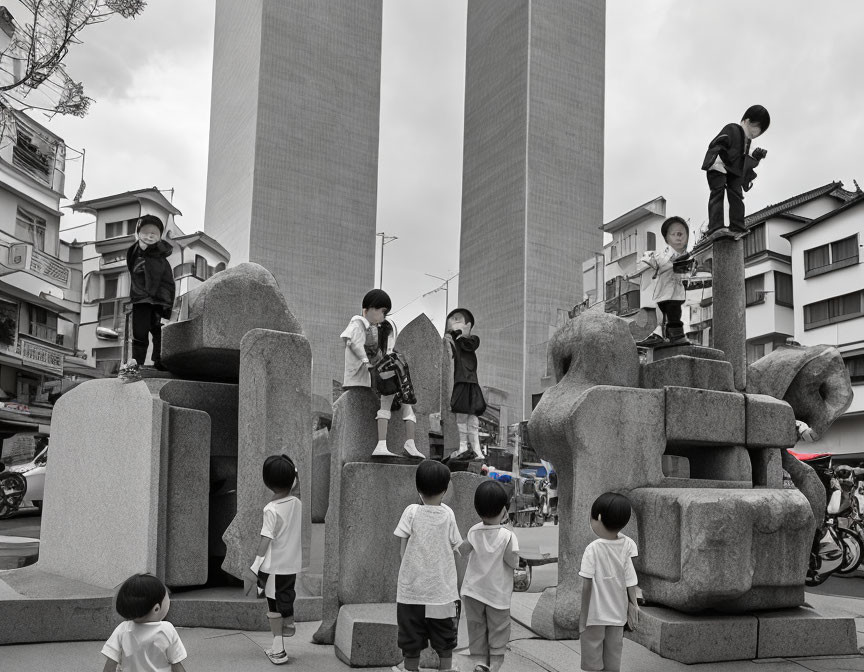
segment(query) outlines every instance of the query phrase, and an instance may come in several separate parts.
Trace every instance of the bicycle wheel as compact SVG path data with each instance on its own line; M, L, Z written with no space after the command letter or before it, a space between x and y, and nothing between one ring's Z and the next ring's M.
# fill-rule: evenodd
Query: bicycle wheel
M858 535L850 530L844 529L837 529L838 537L842 545L844 552L843 561L840 566L836 571L837 574L843 575L847 575L856 571L862 556L862 543Z

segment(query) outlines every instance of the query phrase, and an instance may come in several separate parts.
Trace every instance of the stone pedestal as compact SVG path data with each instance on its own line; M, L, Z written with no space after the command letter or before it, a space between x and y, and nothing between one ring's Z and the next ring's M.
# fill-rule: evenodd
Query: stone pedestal
M713 315L712 328L714 347L724 352L726 360L730 362L733 368L735 389L743 392L746 387L746 304L743 241L724 234L713 242Z

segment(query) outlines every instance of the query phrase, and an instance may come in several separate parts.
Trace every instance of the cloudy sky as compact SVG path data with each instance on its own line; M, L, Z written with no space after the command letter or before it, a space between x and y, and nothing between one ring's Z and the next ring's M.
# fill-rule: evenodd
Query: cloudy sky
M737 121L748 105L761 102L772 113L772 128L757 143L770 151L746 204L749 212L836 179L853 189L852 179L864 179L864 87L860 86L864 69L864 4L856 0L785 0L701 2L690 0L607 0L605 222L661 194L667 198L669 213L685 216L697 229L706 219L707 186L700 165L707 141L728 121ZM184 214L177 222L187 232L203 229L214 13L214 0L151 0L143 15L132 22L119 19L89 29L67 59L68 70L96 100L87 118L42 120L74 149L87 148L85 199L148 186L175 189L174 203ZM385 248L384 287L392 294L399 326L425 311L440 328L444 312L444 291L420 298L441 284L424 273L447 277L457 272L461 186L466 0L384 0L379 185L377 230L399 237ZM62 226L70 229L64 237L86 239L93 235L78 216L66 216ZM67 195L73 196L80 176L80 162L68 164ZM450 306L458 300L458 277L451 283Z

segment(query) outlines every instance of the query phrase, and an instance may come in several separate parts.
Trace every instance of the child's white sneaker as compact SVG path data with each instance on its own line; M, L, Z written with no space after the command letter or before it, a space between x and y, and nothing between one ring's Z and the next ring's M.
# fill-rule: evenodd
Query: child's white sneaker
M372 454L372 457L396 457L398 456L388 450L386 440L379 440Z
M425 457L416 447L415 443L413 439L409 439L405 441L403 449L406 453L412 457L423 459L425 459Z
M134 358L129 360L126 364L121 365L118 374L118 378L125 383L135 382L141 380L140 369L137 362Z
M287 664L289 661L289 659L286 651L282 651L277 653L270 649L264 650L268 658L273 664L278 665Z

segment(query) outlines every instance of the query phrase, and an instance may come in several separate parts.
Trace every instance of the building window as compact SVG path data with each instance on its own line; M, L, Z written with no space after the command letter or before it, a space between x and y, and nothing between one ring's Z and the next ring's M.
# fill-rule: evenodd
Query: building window
M106 327L111 329L118 330L125 326L125 309L128 304L127 299L119 299L112 301L106 301L99 303L98 312L98 318L99 326Z
M115 252L103 253L100 262L102 266L107 265L115 263L126 260L126 250L120 250L122 251Z
M57 314L51 312L38 306L30 305L30 318L28 334L38 339L52 343L56 343L57 337Z
M208 265L206 259L200 255L196 255L194 264L194 277L202 281L208 279Z
M186 276L192 275L194 266L192 262L188 262L186 263L180 264L174 267L173 272L174 279L176 280Z
M748 343L746 345L746 356L748 365L765 356L765 343Z
M744 246L744 256L747 258L754 256L766 250L765 224L761 223L750 228L750 234L743 238Z
M804 328L807 330L839 322L857 318L862 316L862 299L864 292L859 291L813 303L804 306Z
M807 250L804 254L805 270L805 278L810 277L842 268L857 264L859 260L858 238L856 234L847 238Z
M52 177L54 157L56 152L56 144L43 137L40 133L30 128L26 128L19 116L16 120L17 134L16 143L13 148L13 164L45 184L50 186Z
M647 232L646 251L656 251L656 234L653 232Z
M135 230L136 220L124 220L106 223L105 228L105 237L106 239L134 234Z
M774 272L775 294L775 304L792 308L793 306L793 292L792 275L776 271Z
M864 383L864 355L857 355L843 359L851 380L853 384L857 384Z
M15 233L16 238L33 244L34 248L44 252L45 248L46 221L18 207L16 216Z
M226 266L225 262L221 262L216 265L216 266L213 273L217 273L225 270Z
M118 294L119 278L119 273L114 275L108 275L104 276L104 291L103 298L108 299L117 298Z
M748 306L761 303L764 303L765 298L764 285L764 274L755 276L745 279L745 285L746 305Z

